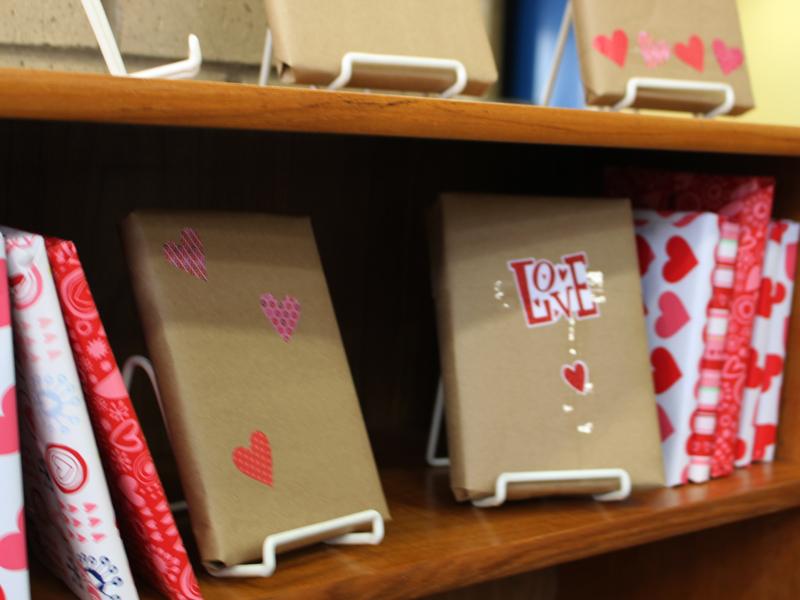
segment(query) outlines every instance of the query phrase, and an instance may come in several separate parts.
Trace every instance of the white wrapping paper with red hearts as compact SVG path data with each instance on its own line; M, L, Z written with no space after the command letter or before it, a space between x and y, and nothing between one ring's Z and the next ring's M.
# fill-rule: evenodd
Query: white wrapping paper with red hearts
M774 280L766 286L762 281L761 294L766 296L759 303L759 314L768 315L768 337L764 367L761 373L761 391L754 417L754 439L752 443L752 461L770 462L774 460L776 445L776 435L779 419L779 408L784 372L788 326L791 314L796 268L798 244L800 237L800 224L784 219L774 224L768 239L768 252L777 250L777 266Z
M635 210L635 219L651 361L659 414L666 484L672 486L688 482L689 457L687 444L691 431L691 417L696 405L696 393L704 347L704 330L706 323L706 312L712 293L712 276L715 265L715 255L720 236L720 217L710 213L660 212L649 210Z
M20 459L14 369L14 365L8 281L3 234L0 234L0 481L3 487L0 496L0 598L27 600L30 596L27 563L22 478Z
M61 578L78 597L87 600L102 598L125 600L138 598L121 538L83 396L42 237L4 228L10 280L19 394L24 425L22 429L27 508L33 548L40 554L43 564Z

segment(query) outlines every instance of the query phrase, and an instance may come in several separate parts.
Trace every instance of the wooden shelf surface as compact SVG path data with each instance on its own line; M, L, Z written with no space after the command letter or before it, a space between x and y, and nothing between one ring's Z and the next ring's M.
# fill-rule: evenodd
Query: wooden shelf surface
M454 503L449 490L446 471L422 469L388 469L381 472L394 520L387 524L387 536L381 546L351 547L317 546L278 557L277 574L269 579L221 580L202 575L201 586L205 600L288 598L379 598L384 599L416 597L554 565L800 506L800 465L777 463L737 471L733 476L707 484L640 492L624 503L605 504L581 499L562 499L512 503L499 509L478 509ZM34 576L34 598L68 598L61 584L42 574ZM158 598L144 591L142 598Z
M346 134L584 146L794 156L800 156L800 128L749 124L730 120L716 121L580 110L551 109L526 105L330 91L285 87L262 88L251 85L193 81L141 80L98 75L12 69L0 69L0 118L69 121Z

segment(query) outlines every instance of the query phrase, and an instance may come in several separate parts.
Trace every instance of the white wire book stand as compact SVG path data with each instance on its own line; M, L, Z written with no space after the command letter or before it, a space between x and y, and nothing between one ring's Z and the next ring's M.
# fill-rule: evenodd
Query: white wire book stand
M188 38L189 55L187 59L132 73L128 73L101 0L81 0L84 9L96 38L105 62L110 73L115 76L139 78L188 79L195 77L199 72L202 62L202 55L199 40L196 35L190 34Z
M710 92L722 93L723 101L716 107L701 116L708 118L712 118L729 113L735 105L735 94L731 85L723 82L708 82L688 80L656 78L650 77L634 77L628 80L624 97L609 109L613 111L619 111L633 106L636 101L638 92L643 89L671 91ZM541 106L549 106L551 102L557 76L559 72L570 27L573 25L574 17L571 0L568 0L563 14L557 39L553 59L545 86L540 101Z
M505 503L508 497L508 487L513 484L526 483L564 483L580 481L599 481L616 480L620 483L617 490L600 494L593 494L593 498L598 501L621 501L629 497L632 489L631 477L626 470L619 468L599 468L592 469L504 472L499 474L495 483L494 495L488 497L472 501L473 506L483 508L496 507ZM437 389L426 452L426 462L433 467L450 466L449 458L436 456L444 413L444 394L443 385L440 379Z
M376 545L382 542L384 535L384 523L382 515L376 510L366 510L357 513L269 535L264 540L262 548L262 562L222 567L212 564L204 565L210 574L217 577L269 577L274 574L277 564L277 555L281 549L293 549L319 542L321 540L330 545ZM132 356L125 361L122 372L124 382L129 391L135 369L140 368L145 372L151 384L169 436L169 432L157 383L156 375L151 362L143 356ZM169 505L173 511L184 510L188 508L185 501ZM369 525L370 530L341 534L342 531L355 530Z
M346 52L341 60L341 67L339 75L326 87L330 90L338 90L347 87L353 77L354 71L359 65L366 66L402 67L443 71L452 71L454 75L454 83L438 94L444 98L450 98L462 93L468 82L467 70L463 63L454 59L396 55L359 52ZM271 30L267 27L258 83L261 87L268 85L269 76L272 58L273 42Z

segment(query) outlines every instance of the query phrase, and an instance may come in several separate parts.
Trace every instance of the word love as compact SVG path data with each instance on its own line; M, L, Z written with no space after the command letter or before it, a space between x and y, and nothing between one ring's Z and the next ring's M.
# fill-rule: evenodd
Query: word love
M531 328L554 324L563 317L581 320L600 317L599 309L589 288L587 273L588 258L584 252L578 252L560 257L563 262L555 264L547 259L528 258L513 260L508 263L508 268L514 273L516 285L522 306L527 326Z

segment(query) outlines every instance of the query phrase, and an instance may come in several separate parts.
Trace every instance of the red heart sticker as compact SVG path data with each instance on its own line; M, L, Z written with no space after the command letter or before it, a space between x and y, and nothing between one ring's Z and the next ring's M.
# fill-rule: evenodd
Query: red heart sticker
M164 255L167 261L176 268L204 281L207 281L206 259L202 242L196 230L189 228L184 228L181 232L181 242L176 242L172 241L166 242L163 246Z
M662 272L665 280L671 283L676 283L685 277L698 263L698 262L691 248L685 240L679 236L673 236L667 241L666 248L668 257L668 261L664 264Z
M271 446L267 435L260 431L254 431L250 437L250 447L237 447L233 452L232 458L234 464L238 470L247 476L269 486L273 486L273 474Z
M658 335L663 338L669 338L680 330L690 320L690 316L680 298L674 293L670 291L666 291L660 297L658 303L661 313L655 324L655 330Z
M640 235L636 235L635 238L640 272L640 276L643 277L647 272L651 264L655 258L655 255L646 239Z
M712 41L712 48L718 63L724 74L728 75L739 68L744 63L744 56L742 50L737 47L728 47L721 39L717 38Z
M610 37L603 35L597 35L593 41L593 47L602 54L621 67L624 67L627 57L629 40L627 35L622 29L616 29Z
M289 295L284 296L283 301L278 301L271 293L266 293L261 296L260 301L261 307L264 314L269 320L276 331L285 342L290 342L293 334L300 318L301 309L299 300Z
M704 68L704 58L705 48L702 39L696 35L692 35L689 39L688 44L679 43L675 44L674 52L677 57L685 63L699 72L703 72Z
M682 373L670 352L666 349L662 347L657 347L652 351L650 359L653 370L654 385L656 394L660 394L666 391L682 377Z
M564 382L579 394L584 395L588 392L587 385L588 381L589 369L585 362L581 360L577 360L570 365L565 364L561 368L561 375Z

